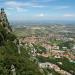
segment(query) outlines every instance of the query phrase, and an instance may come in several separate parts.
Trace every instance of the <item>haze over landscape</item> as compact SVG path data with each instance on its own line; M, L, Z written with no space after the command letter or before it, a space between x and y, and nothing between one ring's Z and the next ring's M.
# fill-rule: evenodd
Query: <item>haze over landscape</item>
M51 23L49 22L54 23L73 23L71 22L75 23L74 20L75 22L75 9L74 11L75 7L75 1L73 0L0 0L0 7L6 8L5 9L5 10L7 14L10 21L12 22L16 21L17 22L34 22L34 21L39 23L40 22L46 22Z

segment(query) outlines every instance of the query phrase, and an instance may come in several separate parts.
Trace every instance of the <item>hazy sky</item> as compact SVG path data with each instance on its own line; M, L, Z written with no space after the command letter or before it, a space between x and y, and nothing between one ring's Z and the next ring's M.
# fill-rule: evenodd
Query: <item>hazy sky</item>
M5 10L7 14L9 19L12 20L75 20L75 0L0 0L0 9L1 7L5 8Z

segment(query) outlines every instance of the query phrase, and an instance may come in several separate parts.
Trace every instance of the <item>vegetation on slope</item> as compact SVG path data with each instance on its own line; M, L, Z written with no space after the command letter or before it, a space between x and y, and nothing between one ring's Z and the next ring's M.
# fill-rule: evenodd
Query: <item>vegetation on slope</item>
M18 54L18 50L16 42L15 44L14 41L16 38L16 36L11 33L13 32L6 32L8 31L4 28L0 26L0 75L12 75L11 69L11 65L14 65L16 70L16 75L42 75L40 71L39 72L39 67L38 66L35 62L30 60L30 56L27 51L28 50L22 47L20 48L21 52L21 54Z

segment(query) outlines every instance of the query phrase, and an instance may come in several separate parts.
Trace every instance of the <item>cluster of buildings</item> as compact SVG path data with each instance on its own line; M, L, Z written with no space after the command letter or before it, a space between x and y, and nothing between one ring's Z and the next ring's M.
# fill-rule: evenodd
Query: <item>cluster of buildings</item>
M52 33L51 33L47 35L49 39L52 39L61 40L65 39L65 36L63 35Z
M75 60L75 56L68 50L67 51L66 47L62 47L66 50L61 50L60 51L59 46L56 45L44 44L41 46L45 47L47 52L45 53L40 54L45 57L54 56L52 57L59 58L65 57L68 58L70 60Z
M73 75L68 72L61 69L56 65L49 62L44 62L46 63L39 63L39 67L41 68L45 68L54 69L54 70L62 75ZM62 64L61 63L61 65L62 65Z
M39 42L43 42L46 41L46 37L42 37L38 36L40 37L32 36L28 36L30 37L26 37L20 38L20 42L25 43L30 43L28 44L34 43L34 44Z
M66 57L71 60L71 59L74 60L75 60L75 56L71 53L70 53L69 49L68 51L66 47L63 47L64 50L60 50L59 46L55 45L57 44L51 45L48 43L47 44L48 39L47 41L46 37L41 37L31 36L29 37L24 37L20 39L19 40L20 44L21 42L24 43L33 44L31 43L37 44L38 42L42 42L41 45L42 47L46 48L46 53L43 52L42 54L38 53L37 54L45 57L54 56L52 57L59 58ZM33 55L36 55L36 50L34 50L33 53Z

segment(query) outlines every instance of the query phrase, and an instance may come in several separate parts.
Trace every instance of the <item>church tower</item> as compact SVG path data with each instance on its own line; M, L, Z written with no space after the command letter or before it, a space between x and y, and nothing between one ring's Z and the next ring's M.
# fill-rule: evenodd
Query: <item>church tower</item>
M4 8L1 8L1 14L4 13Z

